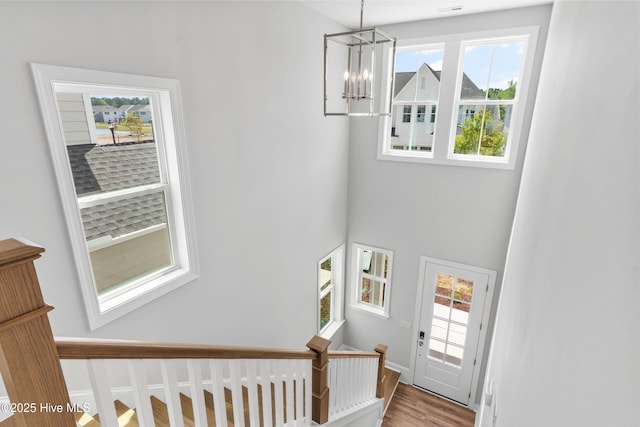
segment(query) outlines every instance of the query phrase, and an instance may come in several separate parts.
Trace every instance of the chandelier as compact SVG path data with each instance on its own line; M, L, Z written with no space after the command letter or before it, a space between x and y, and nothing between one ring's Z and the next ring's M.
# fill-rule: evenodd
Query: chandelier
M324 116L391 116L391 111L394 71L394 62L396 39L373 27L369 28L363 28L363 18L364 0L361 0L360 17L360 26L359 30L324 35ZM338 74L330 74L329 63L337 63ZM387 57L389 65L385 71L381 57ZM380 75L388 77L385 81L378 81Z

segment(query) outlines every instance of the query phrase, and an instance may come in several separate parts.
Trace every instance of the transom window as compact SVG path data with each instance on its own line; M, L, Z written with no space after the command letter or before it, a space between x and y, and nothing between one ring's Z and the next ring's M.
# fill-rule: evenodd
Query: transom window
M354 261L353 265L355 269L354 303L355 307L389 318L391 276L393 253L389 250L371 247L358 244L354 244Z
M186 170L177 81L33 64L33 68L59 185L91 327L96 328L196 278L195 245L188 206ZM103 113L110 109L124 112L116 120Z
M378 159L502 168L514 168L524 114L525 97L528 91L537 35L537 26L472 34L451 35L441 41L407 42L399 41L395 57L395 70L391 117L382 117L378 155Z

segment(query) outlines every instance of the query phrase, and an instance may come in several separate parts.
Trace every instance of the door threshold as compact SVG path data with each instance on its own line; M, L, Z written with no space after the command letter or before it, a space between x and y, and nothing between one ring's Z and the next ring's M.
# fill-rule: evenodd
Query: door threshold
M411 386L417 389L430 394L437 397L442 398L442 399L462 407L465 408L472 410L476 412L470 405L461 403L461 402L456 401L445 396L424 388L419 386L415 384L411 384Z

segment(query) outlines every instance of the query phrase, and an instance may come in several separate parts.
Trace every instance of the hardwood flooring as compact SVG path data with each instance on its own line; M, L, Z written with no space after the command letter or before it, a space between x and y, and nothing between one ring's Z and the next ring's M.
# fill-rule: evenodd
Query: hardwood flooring
M400 383L398 386L384 417L382 427L474 427L475 413L471 410L409 385Z

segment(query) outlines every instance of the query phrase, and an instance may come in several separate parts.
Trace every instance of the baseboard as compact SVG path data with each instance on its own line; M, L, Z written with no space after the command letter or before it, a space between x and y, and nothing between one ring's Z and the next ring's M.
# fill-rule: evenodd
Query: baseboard
M397 372L400 372L401 376L400 377L400 382L407 384L412 384L412 379L411 377L409 368L403 366L389 361L386 361L385 366L389 369L393 370Z

